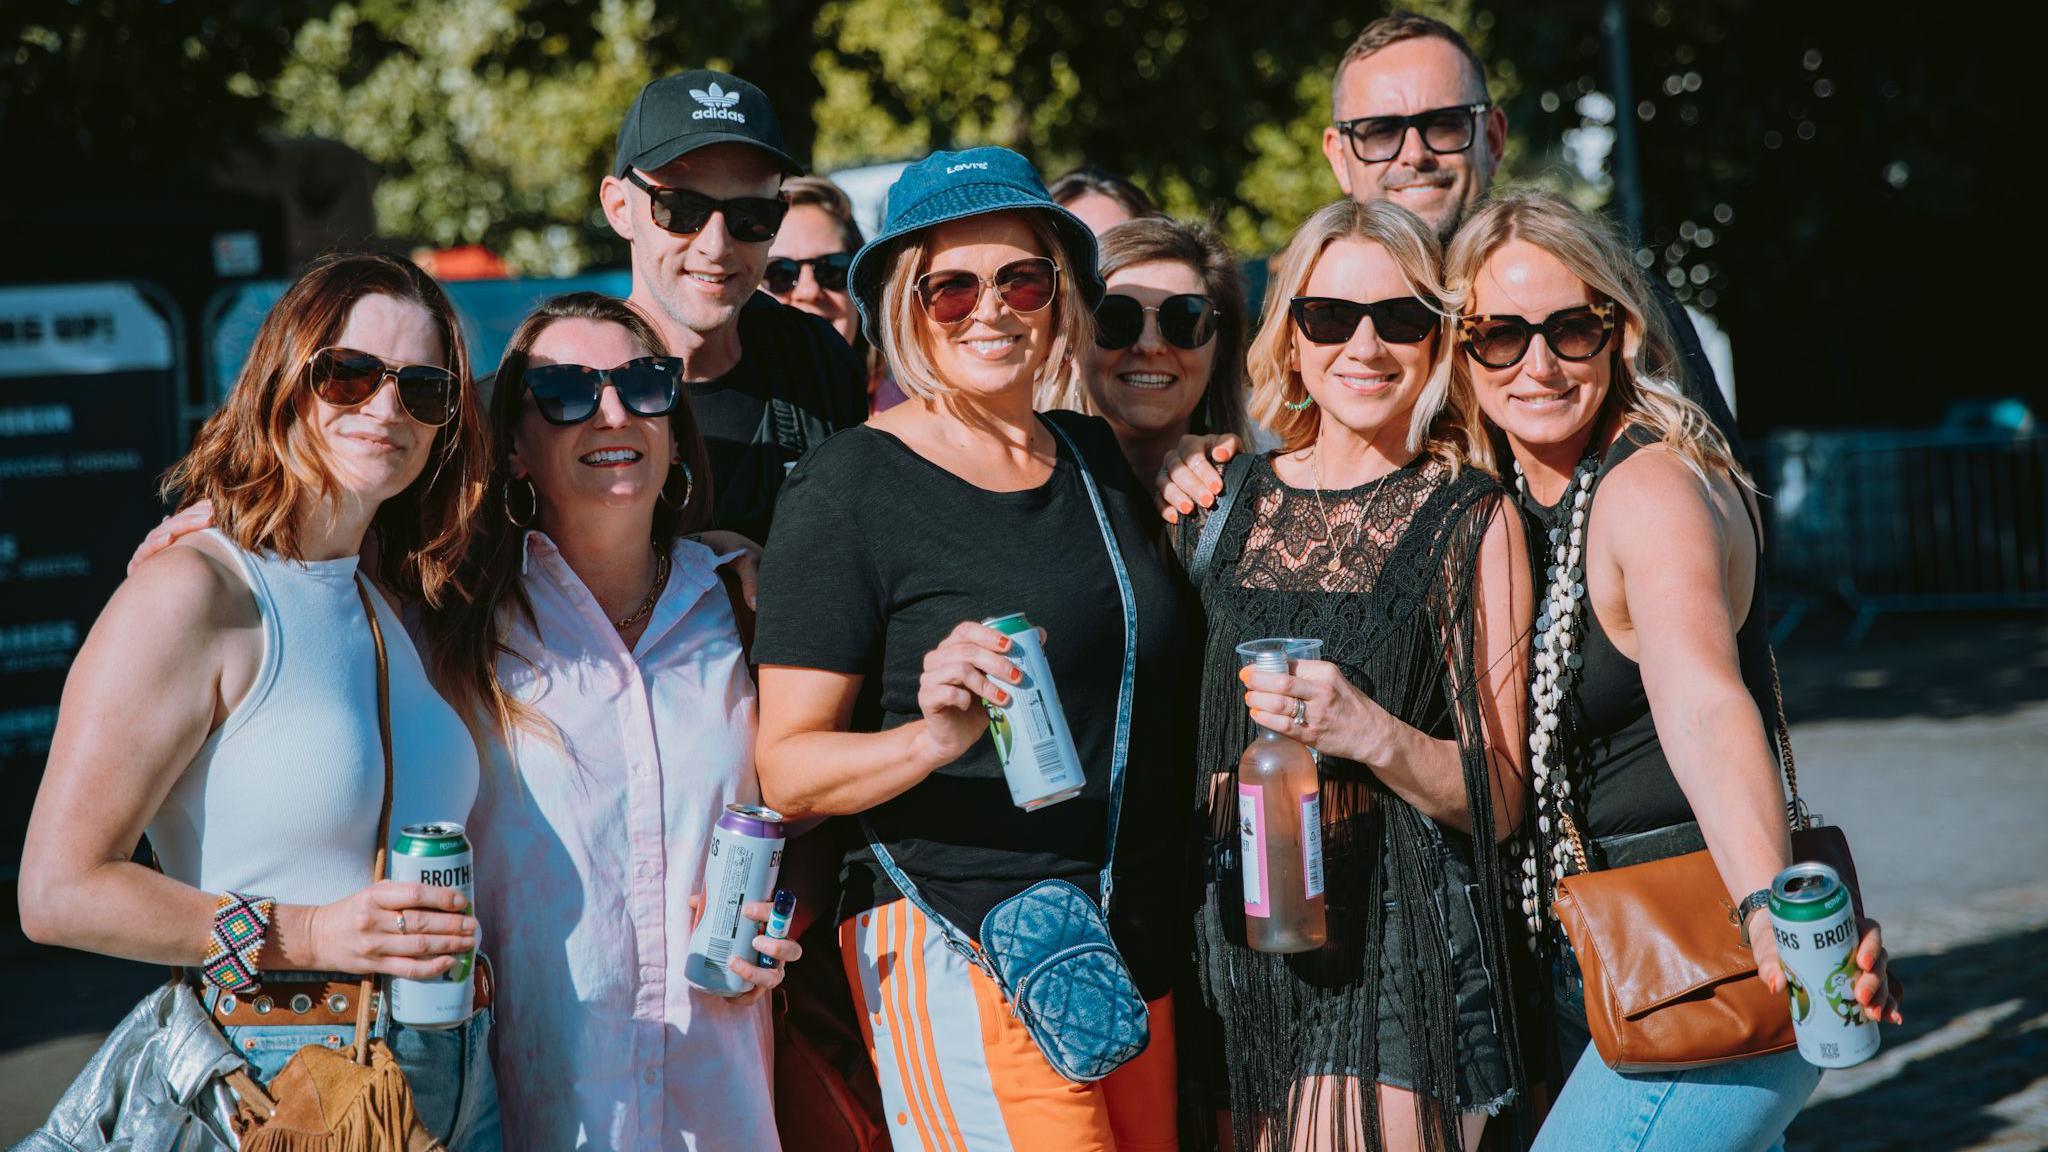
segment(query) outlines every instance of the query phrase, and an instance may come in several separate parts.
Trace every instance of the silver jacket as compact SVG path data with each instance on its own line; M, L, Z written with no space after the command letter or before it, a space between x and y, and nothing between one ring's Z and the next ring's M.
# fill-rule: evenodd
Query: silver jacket
M239 1147L228 1118L234 1114L235 1096L219 1078L244 1065L187 985L166 983L145 997L116 1027L57 1104L45 1124L14 1147L17 1152L220 1152Z

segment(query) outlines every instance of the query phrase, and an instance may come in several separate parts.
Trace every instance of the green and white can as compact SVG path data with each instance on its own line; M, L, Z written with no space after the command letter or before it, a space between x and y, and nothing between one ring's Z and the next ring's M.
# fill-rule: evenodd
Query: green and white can
M1879 1026L1865 1015L1853 991L1860 972L1854 957L1859 938L1851 893L1834 869L1823 863L1801 863L1782 871L1770 888L1769 910L1787 983L1787 993L1799 1051L1808 1062L1823 1068L1846 1068L1869 1060L1880 1048Z
M454 889L463 894L465 911L474 907L473 854L463 826L452 821L403 826L394 844L389 871L392 879ZM455 964L440 978L431 980L390 979L387 994L392 1019L409 1027L434 1029L451 1028L467 1020L472 1015L474 950L457 956Z
M1006 706L983 700L990 717L990 731L1015 805L1026 811L1034 811L1080 795L1086 779L1038 634L1023 612L982 620L985 625L1007 635L1013 643L1009 655L1023 673L1021 682L1001 685L1010 698Z

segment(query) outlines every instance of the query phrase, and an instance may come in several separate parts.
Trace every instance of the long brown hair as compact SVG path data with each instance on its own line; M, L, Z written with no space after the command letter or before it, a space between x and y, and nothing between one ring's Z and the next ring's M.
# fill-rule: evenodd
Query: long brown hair
M513 479L510 458L525 405L524 375L539 336L558 321L584 320L618 325L653 355L669 355L668 347L653 324L629 302L589 291L552 296L528 315L511 337L494 382L490 406L489 480L491 497L474 535L470 559L464 569L472 597L427 616L431 658L436 681L466 716L486 715L502 732L516 724L546 731L538 716L507 695L495 669L499 653L516 654L504 643L502 609L516 610L533 620L532 605L520 583L527 529L514 524L505 499ZM655 509L651 538L657 553L668 555L680 535L710 528L714 505L708 454L684 385L668 418L681 463L672 464ZM679 507L667 493L686 491Z
M407 261L381 253L336 253L317 259L270 309L224 405L205 422L188 454L165 475L161 492L181 506L210 500L215 523L242 549L302 560L299 508L307 496L330 500L337 494L333 471L323 440L309 431L312 396L304 377L315 352L338 341L357 302L380 294L418 305L431 315L444 350L444 365L458 380L455 416L435 432L431 459L419 478L376 510L371 525L377 539L375 576L386 588L434 607L463 597L459 571L483 497L486 462L485 432L457 316L444 291L431 277Z

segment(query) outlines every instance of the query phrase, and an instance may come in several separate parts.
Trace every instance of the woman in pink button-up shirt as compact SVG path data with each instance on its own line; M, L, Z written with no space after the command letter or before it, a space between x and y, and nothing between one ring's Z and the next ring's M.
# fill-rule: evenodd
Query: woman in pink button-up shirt
M720 566L731 559L682 534L705 526L712 506L702 442L681 387L681 369L650 325L625 302L582 292L547 301L514 334L492 397L496 511L473 574L474 605L430 620L438 678L480 722L484 777L474 819L480 921L501 982L495 1043L508 1148L775 1149L770 1016L763 995L783 974L732 961L758 991L728 1000L691 987L680 977L711 831L726 803L758 801L754 764L755 694ZM788 962L800 954L793 941L757 939L755 946ZM744 911L765 921L765 904Z

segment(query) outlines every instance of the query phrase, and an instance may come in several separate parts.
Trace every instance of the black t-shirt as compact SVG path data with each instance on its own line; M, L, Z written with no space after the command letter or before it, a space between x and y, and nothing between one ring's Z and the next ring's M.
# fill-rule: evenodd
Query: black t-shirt
M786 483L761 573L759 630L753 655L761 662L858 674L864 679L851 724L854 731L882 731L920 718L917 696L924 658L958 623L1021 611L1048 633L1045 650L1088 780L1081 796L1028 814L1013 806L991 738L985 734L964 756L867 814L878 835L930 903L972 938L990 906L1043 879L1066 879L1094 896L1105 847L1109 774L1124 644L1123 602L1076 462L1062 442L1053 475L1039 488L1005 494L981 489L931 463L889 434L863 426L836 436L808 456ZM1178 954L1173 895L1184 860L1187 762L1193 717L1178 711L1194 651L1188 642L1179 592L1154 551L1150 500L1132 477L1109 426L1097 418L1061 411L1041 416L1072 435L1098 485L1134 589L1139 643L1124 803L1118 837L1112 931L1148 999L1168 991ZM847 855L842 918L896 899L899 895L864 842Z
M743 306L740 318L741 360L718 379L689 383L692 409L706 440L716 497L715 525L764 542L770 528L776 497L790 465L836 430L857 425L866 418L866 379L859 358L827 321L758 293Z

